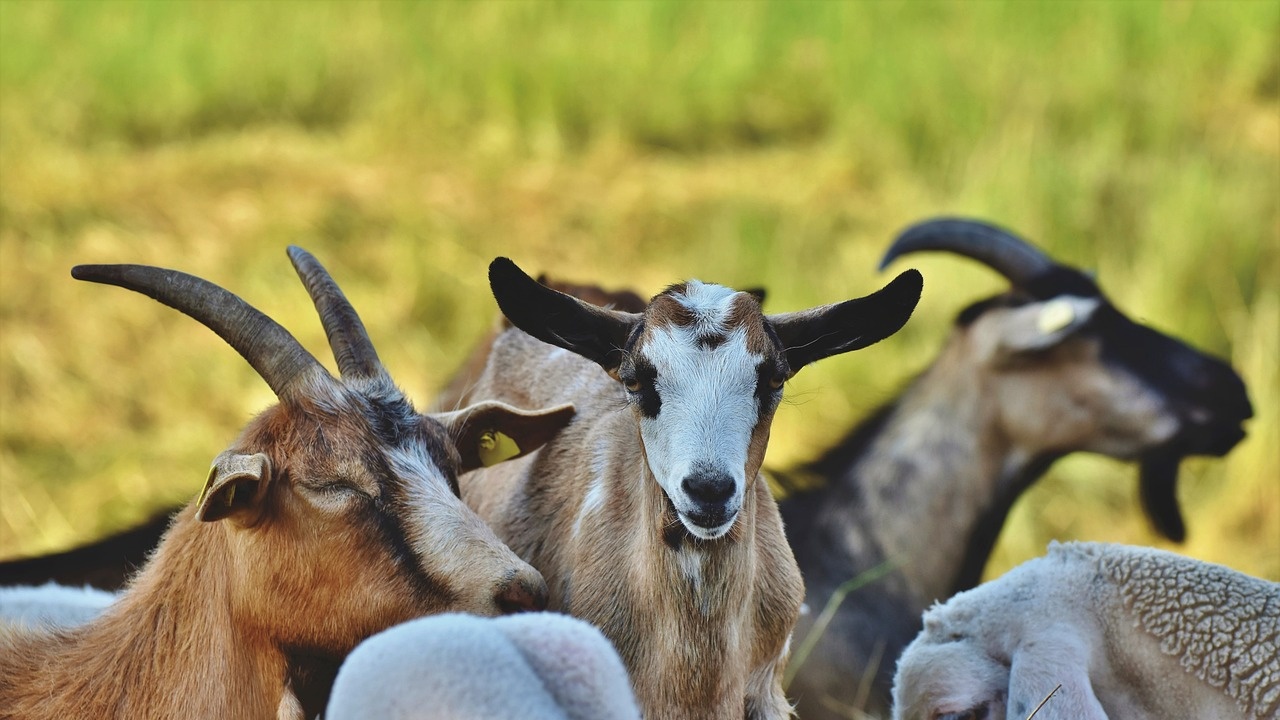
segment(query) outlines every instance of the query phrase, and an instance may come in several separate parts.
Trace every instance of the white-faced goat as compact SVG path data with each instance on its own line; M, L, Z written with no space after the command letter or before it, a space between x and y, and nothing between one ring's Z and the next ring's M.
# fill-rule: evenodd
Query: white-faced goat
M315 664L336 665L359 641L388 626L425 614L450 610L490 615L544 606L547 588L538 572L513 554L457 496L457 474L480 465L482 436L509 435L526 451L537 448L571 419L572 407L527 413L494 402L435 417L417 414L382 366L358 317L324 269L306 252L291 247L290 255L320 313L342 376L337 380L282 327L221 287L179 272L135 265L77 266L73 277L133 289L180 310L213 330L249 361L281 401L255 418L227 450L216 457L201 495L175 518L157 550L118 601L88 625L62 631L0 630L0 707L7 716L21 718L268 718L300 711L289 682L316 673Z
M572 401L578 419L540 451L525 459L463 476L462 495L514 550L545 574L552 608L588 620L614 642L627 667L644 715L649 718L781 718L792 712L779 684L789 637L801 604L802 586L771 495L759 470L784 381L803 366L823 357L864 347L898 331L918 303L920 274L909 271L872 296L802 312L765 317L754 295L696 281L674 286L653 298L641 314L600 308L539 284L502 257L489 266L491 286L502 311L514 326L494 338L485 368L468 397L532 407Z
M1038 720L1165 720L1169 718L1272 720L1280 716L1280 586L1230 569L1152 548L1092 543L1051 544L1046 556L1024 563L1003 576L930 609L924 616L924 629L902 654L894 686L894 720L960 720L971 718L1022 720L1032 715Z
M803 718L849 718L854 709L885 712L896 657L920 629L920 614L934 602L976 585L1011 505L1058 458L1076 451L1142 461L1141 494L1146 510L1161 533L1180 540L1184 531L1174 492L1178 459L1189 454L1223 455L1244 436L1241 425L1252 413L1242 380L1224 363L1124 316L1083 272L1058 264L1020 238L987 224L964 220L934 220L906 230L889 249L882 266L907 253L929 250L947 251L978 260L1006 276L1013 288L964 310L937 359L903 393L803 471L817 477L823 487L780 502L789 539L805 579L809 613L796 629L795 675L789 690ZM893 570L847 596L812 647L806 644L814 623L841 585L888 562Z

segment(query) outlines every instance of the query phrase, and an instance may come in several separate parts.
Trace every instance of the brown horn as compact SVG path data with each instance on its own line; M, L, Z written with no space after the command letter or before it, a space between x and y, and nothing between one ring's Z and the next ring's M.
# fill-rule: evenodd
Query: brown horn
M1003 275L1016 287L1024 287L1035 277L1056 266L1052 259L1020 237L1005 229L980 221L958 218L937 218L916 224L901 232L882 259L878 268L882 270L901 255L921 251L948 251L980 261Z
M312 299L319 314L342 377L378 378L387 376L363 324L355 310L331 276L315 257L301 247L291 246L287 249L289 257Z
M116 265L79 265L72 268L71 274L76 279L119 286L146 295L191 317L212 330L244 357L282 401L292 396L304 376L317 371L329 377L323 367L287 330L234 294L206 280L178 271L142 265L120 264Z

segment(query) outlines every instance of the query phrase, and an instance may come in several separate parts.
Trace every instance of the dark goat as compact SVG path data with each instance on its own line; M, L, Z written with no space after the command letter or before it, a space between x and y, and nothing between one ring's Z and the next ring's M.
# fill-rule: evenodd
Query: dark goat
M156 550L113 605L86 625L60 631L0 626L0 715L28 718L292 717L301 712L293 683L315 683L363 638L407 619L448 609L490 615L545 607L547 588L538 572L515 556L458 497L457 474L481 466L486 435L503 432L527 452L546 442L573 417L571 406L533 413L490 402L454 413L420 415L383 369L358 317L327 272L307 252L292 247L289 254L320 314L342 376L335 378L282 327L223 288L184 273L137 265L77 266L73 277L132 289L180 310L210 328L247 359L280 400L257 417L215 461L200 496L175 517Z
M787 535L804 575L810 613L796 630L795 679L788 690L803 718L849 718L853 709L886 710L896 657L919 631L922 610L976 584L1012 504L1058 458L1076 451L1141 461L1141 502L1159 533L1180 541L1186 530L1174 494L1178 460L1192 454L1223 455L1245 436L1240 423L1253 415L1242 380L1228 365L1124 316L1083 272L1057 263L1010 232L972 220L939 219L906 229L885 255L882 268L905 253L947 251L978 260L1008 278L1012 290L964 309L939 356L903 393L799 474L815 475L822 486L781 502ZM889 571L871 585L848 595L804 660L806 636L833 593L848 580L878 569Z

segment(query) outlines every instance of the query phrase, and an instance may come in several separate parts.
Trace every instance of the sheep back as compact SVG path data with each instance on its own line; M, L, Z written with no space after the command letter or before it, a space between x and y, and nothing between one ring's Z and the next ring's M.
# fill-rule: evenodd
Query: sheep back
M1096 553L1098 569L1115 585L1126 610L1131 614L1134 625L1157 639L1161 652L1176 659L1187 672L1229 695L1245 713L1261 718L1280 717L1280 585L1247 576L1224 567L1157 550L1127 546L1079 544L1080 549Z

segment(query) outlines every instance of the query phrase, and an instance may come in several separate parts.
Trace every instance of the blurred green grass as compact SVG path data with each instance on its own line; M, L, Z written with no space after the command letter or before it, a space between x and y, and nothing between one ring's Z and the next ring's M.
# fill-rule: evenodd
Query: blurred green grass
M118 528L196 492L210 460L272 396L251 369L207 330L139 295L71 282L66 270L78 262L141 262L179 268L217 281L274 316L328 363L322 331L283 254L285 244L301 243L328 264L362 312L387 366L424 407L495 316L483 270L493 255L510 255L528 269L650 293L685 277L770 288L769 309L789 310L864 294L885 281L874 264L897 228L944 211L988 217L1023 232L1063 261L1094 269L1115 302L1135 317L1230 360L1248 381L1258 413L1249 438L1225 460L1185 466L1181 492L1192 538L1182 551L1280 580L1280 69L1280 2L898 2L836 3L534 2L332 3L32 2L0 1L0 557L55 549ZM808 368L792 382L774 430L769 462L781 466L811 456L892 395L934 356L956 311L1002 285L991 272L956 258L920 257L926 295L912 323L892 341ZM1083 455L1063 462L1016 507L988 572L1039 554L1050 537L1159 544L1139 516L1134 467Z

